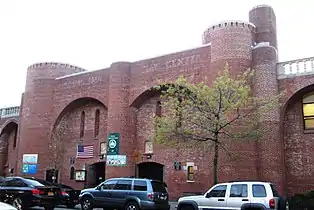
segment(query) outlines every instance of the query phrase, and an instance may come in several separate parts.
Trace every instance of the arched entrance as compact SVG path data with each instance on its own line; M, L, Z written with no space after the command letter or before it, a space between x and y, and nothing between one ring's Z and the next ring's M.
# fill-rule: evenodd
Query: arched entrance
M2 129L0 126L0 176L3 176L14 175L16 170L16 165L17 161L16 159L17 153L16 155L18 129L18 125L17 120L13 119L9 120L3 124Z
M162 181L164 180L164 165L154 162L143 162L137 165L137 177L141 178L145 178Z
M88 187L94 187L96 186L105 180L105 174L106 162L96 162L96 163L89 165L87 172L87 183Z
M59 171L57 170L52 169L48 169L47 171L46 169L46 180L50 182L57 183L58 183L59 179Z

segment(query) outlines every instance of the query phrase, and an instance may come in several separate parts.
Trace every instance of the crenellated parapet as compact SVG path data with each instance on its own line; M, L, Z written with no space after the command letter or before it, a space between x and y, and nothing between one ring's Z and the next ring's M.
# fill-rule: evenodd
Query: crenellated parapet
M56 68L69 69L76 71L74 72L79 72L88 71L84 69L73 65L63 63L55 62L40 62L42 63L37 63L33 64L27 68L29 69L27 70L42 69L52 69Z
M242 31L242 30L247 31L254 32L255 28L255 25L252 23L244 21L238 20L229 20L221 22L220 22L209 27L203 32L202 39L202 44L207 44L211 42L211 36L212 32L216 30L227 29L234 29Z
M295 77L299 76L312 75L314 74L314 57L308 57L310 58L305 58L277 63L277 78L279 79L283 79Z

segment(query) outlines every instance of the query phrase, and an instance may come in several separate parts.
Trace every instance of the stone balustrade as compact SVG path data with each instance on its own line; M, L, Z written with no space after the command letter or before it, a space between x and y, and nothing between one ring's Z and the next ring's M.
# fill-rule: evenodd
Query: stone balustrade
M308 75L314 74L314 57L309 57L311 58L305 58L294 60L289 61L281 62L277 64L277 78L279 79L292 78L292 77Z
M16 107L0 108L0 119L11 117L14 117L19 116L20 107L18 106L14 106Z

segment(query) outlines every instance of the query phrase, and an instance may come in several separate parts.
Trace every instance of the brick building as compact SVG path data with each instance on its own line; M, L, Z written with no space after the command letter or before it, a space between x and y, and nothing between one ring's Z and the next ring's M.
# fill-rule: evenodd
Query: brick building
M210 27L203 32L202 45L197 48L136 62L115 62L108 68L92 72L70 65L58 63L39 63L28 67L25 90L20 107L15 107L10 116L8 109L2 109L0 125L0 172L4 175L14 174L21 175L23 154L38 154L37 172L34 176L44 178L48 176L52 155L48 149L49 136L53 130L59 130L58 125L62 122L66 122L67 128L64 134L65 150L62 155L62 166L58 173L58 181L82 189L85 183L72 178L74 170L87 170L87 184L96 185L95 180L118 176L131 176L143 174L147 169L167 182L172 198L176 198L184 192L206 191L212 182L212 155L197 149L181 151L153 144L153 154L148 156L145 146L149 138L148 130L153 129L151 120L158 108L159 94L150 90L160 79L171 83L180 75L193 78L196 82L207 76L209 85L216 76L218 71L228 62L232 72L238 72L249 67L253 68L257 71L254 86L255 94L269 95L276 94L282 90L286 91L280 107L276 107L262 125L268 132L257 142L238 142L228 145L231 150L240 151L245 159L231 160L221 152L219 179L222 181L240 179L255 179L270 180L276 183L280 189L290 194L314 188L313 168L314 154L314 116L314 89L312 85L314 81L314 58L304 59L279 63L277 47L276 17L272 8L265 5L254 7L249 13L249 22L239 21L225 21ZM111 166L105 162L100 153L101 142L107 142L109 133L120 133L119 154L127 157L127 166ZM93 157L86 159L76 159L77 145L94 145ZM187 181L186 166L194 166L194 181ZM174 161L181 162L182 170L174 170Z

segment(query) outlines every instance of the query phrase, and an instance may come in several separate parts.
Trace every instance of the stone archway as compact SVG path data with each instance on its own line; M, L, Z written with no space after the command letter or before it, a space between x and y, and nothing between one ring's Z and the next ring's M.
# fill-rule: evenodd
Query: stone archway
M314 179L312 175L314 172L314 168L312 167L314 159L314 143L312 139L314 139L314 131L304 130L304 124L303 107L302 100L304 95L314 91L314 85L309 85L298 90L288 98L286 100L282 107L281 114L281 138L283 147L285 170L285 179L286 193L290 194L301 193L312 190L314 186Z
M18 136L18 122L14 119L10 119L4 123L0 130L0 176L7 176L11 174L12 175L16 173L17 161L17 152L18 144L17 140Z
M71 173L71 167L77 170L81 170L90 164L99 161L99 146L101 142L105 141L107 125L107 108L102 102L94 98L84 97L75 100L66 105L62 110L56 119L56 120L52 129L52 135L62 136L63 142L59 144L64 148L68 148L64 151L62 151L61 159L58 168L60 168L59 175L59 181L66 184L72 185L75 187L82 188L84 183L82 182L75 182ZM76 158L77 152L77 145L93 145L93 157L86 158L84 159ZM55 139L58 143L58 138Z

